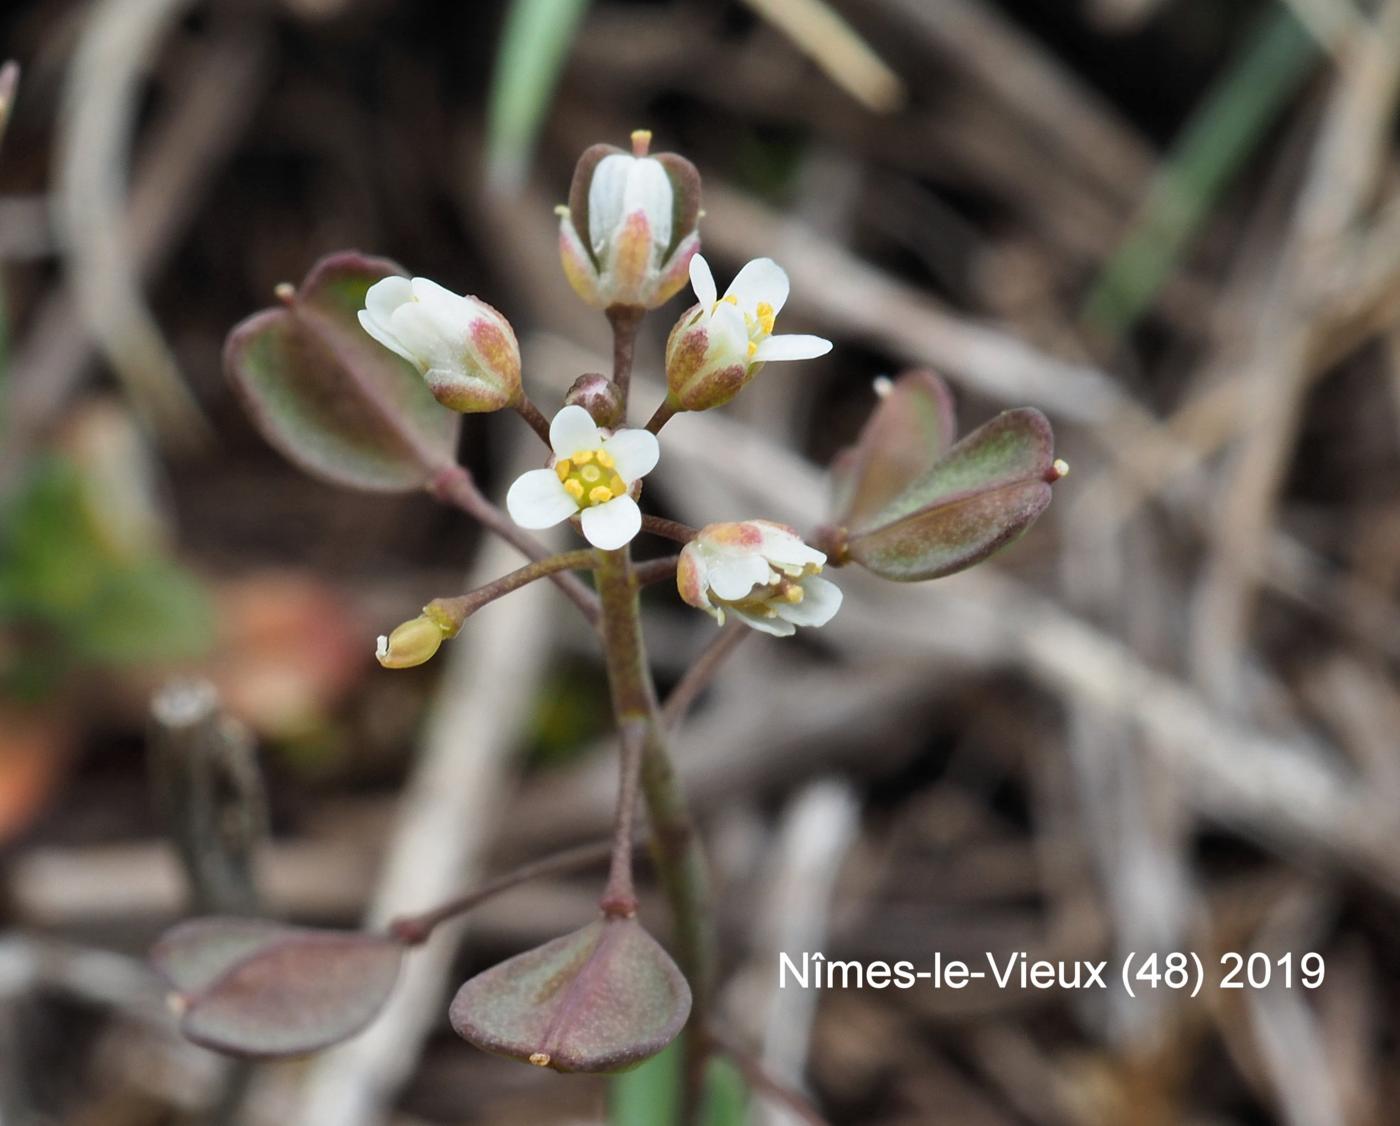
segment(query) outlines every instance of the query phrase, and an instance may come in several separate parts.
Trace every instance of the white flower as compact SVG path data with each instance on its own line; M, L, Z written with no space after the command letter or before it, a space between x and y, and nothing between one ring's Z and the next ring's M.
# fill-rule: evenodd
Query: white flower
M710 524L682 549L677 569L677 584L682 600L713 615L721 625L730 611L752 628L777 636L791 636L798 626L820 627L828 622L841 606L842 594L837 586L819 576L827 556L806 544L791 528L765 520Z
M647 155L651 133L639 130L632 135L633 154L609 145L596 145L585 152L578 165L568 207L561 208L560 249L564 269L570 283L585 301L600 308L619 307L654 308L670 298L684 285L687 262L700 244L695 229L699 208L699 176L691 163L673 154Z
M474 297L456 295L428 278L391 276L378 280L366 293L366 307L358 313L360 324L371 337L418 368L436 398L446 407L463 412L491 411L517 402L521 395L521 362L517 339L508 321L496 309Z
M772 260L764 257L745 264L721 298L708 263L698 253L689 262L689 275L699 303L683 315L671 331L666 350L666 370L670 400L678 409L701 410L724 404L749 382L766 362L807 359L823 355L832 349L831 341L812 335L772 335L776 318L786 301L790 288L787 274Z
M632 486L654 468L659 458L659 445L653 433L637 429L624 429L611 433L598 427L583 407L569 404L560 410L550 425L550 443L554 453L550 468L527 471L512 484L506 499L507 510L518 525L531 529L548 528L580 513L583 533L590 543L602 550L615 550L630 542L641 528L641 511L631 494Z

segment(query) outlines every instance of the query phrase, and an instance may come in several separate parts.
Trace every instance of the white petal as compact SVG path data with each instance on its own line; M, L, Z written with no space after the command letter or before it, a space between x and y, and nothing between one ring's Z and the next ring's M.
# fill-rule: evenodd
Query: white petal
M602 443L602 437L596 424L585 408L575 404L565 405L555 416L550 425L550 444L557 458L568 458L581 451L598 449Z
M747 364L750 360L748 353L749 334L742 312L732 304L721 302L711 316L708 328L710 343L709 355L719 366L739 362Z
M646 430L636 429L625 429L617 432L610 438L603 441L602 448L614 459L616 470L625 482L629 484L644 477L654 469L659 459L659 443L655 435Z
M578 513L578 505L565 489L556 472L551 469L530 470L517 478L508 491L506 502L507 511L518 526L529 529L539 529L551 527Z
M629 543L640 531L642 520L641 509L631 497L626 495L612 499L603 504L584 509L581 518L583 532L587 540L594 546L603 550L615 550Z
M776 566L801 570L810 565L822 566L826 561L826 554L808 545L792 532L765 521L752 521L763 529L764 535L763 554Z
M747 625L761 632L780 637L792 636L795 632L795 625L779 617L769 618L763 617L740 610L734 607L729 608Z
M442 315L440 308L416 301L412 301L398 307L391 316L390 329L412 356L421 369L462 370L465 356L466 326Z
M832 344L829 340L813 335L792 334L788 335L772 336L760 342L753 362L804 360L823 355L831 350Z
M385 324L374 319L368 310L360 310L357 316L362 327L372 338L404 359L416 365L418 362L414 356Z
M624 153L614 153L603 158L595 168L590 184L588 199L589 225L588 235L595 255L600 253L617 228L624 215L624 195L632 166L636 163L636 158Z
M796 625L807 627L820 627L830 621L842 604L842 593L836 585L822 578L813 576L806 579L800 584L804 594L803 600L795 604L775 601L774 606L779 616Z
M398 275L391 275L376 282L366 291L365 302L366 310L374 320L386 324L394 309L412 299L412 285L409 279Z
M652 157L635 160L628 177L623 204L624 213L628 216L639 209L646 214L650 227L655 263L671 241L674 199L674 190L663 166Z
M790 286L787 273L770 258L760 258L748 262L740 271L726 291L726 296L735 296L743 310L752 314L760 302L765 302L771 306L775 315L781 310L788 297Z
M711 269L703 256L697 253L691 259L689 265L689 275L692 287L703 312L707 313L717 299L717 289Z
M718 598L730 601L742 600L758 585L768 583L770 576L770 569L766 560L758 554L745 554L723 560L708 573L709 587Z

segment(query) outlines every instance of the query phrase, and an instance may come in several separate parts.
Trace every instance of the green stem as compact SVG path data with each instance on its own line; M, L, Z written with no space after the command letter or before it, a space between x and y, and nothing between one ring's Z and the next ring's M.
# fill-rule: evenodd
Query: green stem
M614 710L620 730L637 723L642 724L641 787L648 807L653 861L672 912L678 961L693 990L693 1004L686 1044L688 1104L692 1114L697 1110L707 1048L702 1030L707 1027L713 972L714 951L705 862L666 742L642 635L637 579L627 547L615 552L600 552L595 576L602 607L602 634Z
M605 311L613 331L614 347L613 382L617 387L622 405L622 418L626 417L636 340L646 309L627 306L614 306Z

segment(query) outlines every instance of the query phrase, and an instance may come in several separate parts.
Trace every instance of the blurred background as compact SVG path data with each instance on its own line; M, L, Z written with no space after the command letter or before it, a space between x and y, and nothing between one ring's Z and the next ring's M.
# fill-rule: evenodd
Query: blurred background
M730 1032L838 1124L1388 1124L1400 1099L1400 177L1395 144L1400 12L1398 0L524 0L459 4L421 0L12 0L0 15L0 52L25 68L0 169L0 1124L191 1124L666 1123L664 1062L615 1081L563 1077L480 1055L450 1034L445 1003L467 974L589 919L598 873L521 887L418 955L394 1005L365 1036L309 1062L236 1068L178 1039L143 957L159 931L193 909L253 910L333 926L423 908L488 872L605 832L614 796L604 681L586 629L547 583L489 607L427 667L388 674L372 660L375 634L516 564L460 516L426 498L344 493L306 478L261 442L220 373L224 333L328 251L357 246L500 307L522 336L529 391L548 414L576 374L605 366L607 324L575 299L558 269L555 216L581 149L646 126L705 175L704 250L723 282L748 258L772 255L793 278L783 329L833 338L829 357L771 368L726 411L674 420L647 497L662 514L692 523L763 515L809 529L823 519L824 467L873 407L872 378L919 365L950 379L965 430L1010 405L1042 408L1073 471L1032 533L984 568L908 588L838 571L847 604L829 628L787 643L755 637L734 656L677 737L678 755L715 870L724 958L721 1009ZM1324 955L1322 988L1155 990L778 991L777 951L866 959L1100 958L1194 950L1217 975L1221 952ZM539 450L517 418L474 417L465 425L461 456L495 498ZM715 628L661 588L649 595L651 644L662 688L676 681ZM790 1121L728 1074L716 1076L715 1122ZM636 412L650 413L674 302L644 326ZM227 862L214 873L181 866L213 839Z

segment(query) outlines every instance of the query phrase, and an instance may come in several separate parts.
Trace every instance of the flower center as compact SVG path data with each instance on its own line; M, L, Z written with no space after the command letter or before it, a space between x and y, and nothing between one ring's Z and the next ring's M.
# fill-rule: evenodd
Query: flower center
M564 488L582 509L599 505L626 494L629 488L616 471L613 458L602 448L594 450L582 451L557 461L554 468Z
M778 616L773 604L781 602L797 604L803 601L805 593L799 581L784 576L766 585L757 587L740 600L725 600L711 595L714 601L757 617L772 618ZM820 566L813 565L810 574L820 571Z

